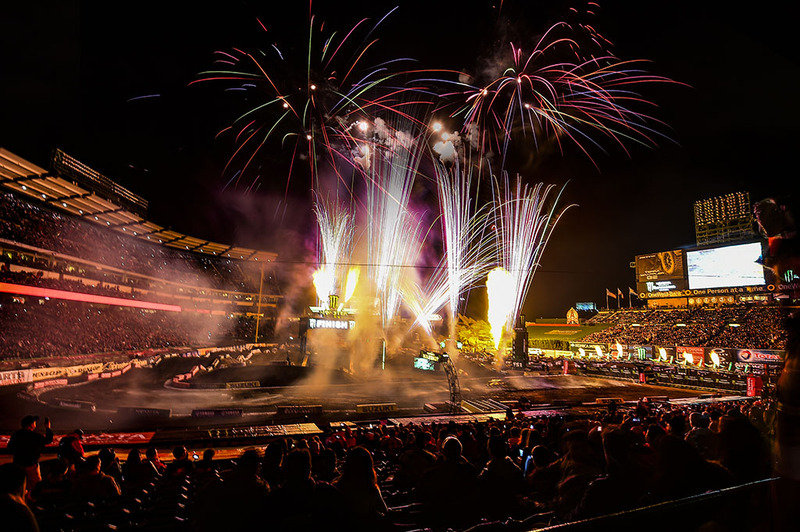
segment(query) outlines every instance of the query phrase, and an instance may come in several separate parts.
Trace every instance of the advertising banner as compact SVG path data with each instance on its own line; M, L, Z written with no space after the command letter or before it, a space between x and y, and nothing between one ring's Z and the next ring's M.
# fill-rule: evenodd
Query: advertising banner
M674 346L654 346L654 360L659 360L663 362L674 361L676 357L676 351Z
M225 408L221 409L194 409L191 413L191 417L198 418L234 417L241 417L243 413L243 409L239 408Z
M102 370L103 366L103 363L95 363L91 364L87 364L74 366L70 366L65 368L67 377L73 377L88 373L98 372Z
M397 411L397 403L380 403L378 404L362 404L356 405L356 409L357 413L382 413L393 412Z
M171 409L148 408L144 407L121 407L116 410L119 415L140 418L169 418L171 415Z
M749 350L736 350L736 360L743 363L775 364L782 364L784 356L784 351L774 350L759 350L751 349Z
M35 382L34 385L34 389L40 389L49 387L64 386L68 384L68 378L61 378L59 379L51 379L51 380Z
M625 346L625 350L629 358L633 360L652 360L654 357L654 350L653 346L649 345L638 345L630 344Z
M54 379L67 376L67 367L56 367L54 368L37 368L31 369L31 376L33 381L37 381L50 379Z
M251 389L260 387L260 381L241 381L229 382L225 383L225 388L230 389Z
M715 348L711 347L709 348L705 348L705 364L709 367L727 369L731 363L736 362L736 350L728 348Z
M748 376L747 378L746 393L747 397L756 397L760 395L762 390L762 379L757 376Z
M0 372L0 386L27 383L32 381L31 369L21 369L19 370L13 370Z
M695 366L702 367L705 362L705 348L701 347L687 346L677 346L676 349L677 355L676 362L682 362L685 360L687 364L690 364Z
M323 409L322 405L278 405L276 413L279 415L319 415L323 413Z

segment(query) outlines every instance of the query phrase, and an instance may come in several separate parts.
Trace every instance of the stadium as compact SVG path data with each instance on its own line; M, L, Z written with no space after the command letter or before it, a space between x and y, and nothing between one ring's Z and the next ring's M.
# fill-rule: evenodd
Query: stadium
M285 453L285 465L310 454L313 477L333 481L337 458L344 469L354 448L370 449L385 509L368 519L370 530L443 529L528 530L559 522L566 531L589 526L632 527L658 520L692 529L710 520L750 519L736 500L763 501L771 484L767 439L774 438L775 390L786 350L786 297L797 277L771 278L759 262L767 244L752 233L749 198L733 196L712 201L741 205L750 228L730 237L733 218L725 220L726 243L695 217L706 244L634 257L636 290L607 292L605 309L578 303L565 320L519 321L506 347L493 356L465 321L456 350L429 342L410 320L398 320L402 342L368 354L357 367L345 341L361 317L333 301L287 316L275 253L208 241L166 229L146 219L147 201L58 149L48 170L0 149L0 383L3 462L12 461L11 437L24 414L52 420L54 436L41 457L41 476L53 492L36 500L35 513L42 530L192 530L221 524L202 510L209 497L237 508L236 526L249 526L255 518L242 502L284 482L271 455ZM74 440L79 426L80 463L102 455L102 474L116 478L116 492L74 500L54 487L68 475L62 441ZM602 477L626 493L612 501L590 485L601 474L607 426L615 426L622 478ZM145 447L173 457L170 465L188 461L192 474L132 469ZM304 509L312 519L354 520L330 499ZM647 498L635 493L648 460L657 460ZM238 478L252 489L223 496L231 478ZM478 494L483 500L472 512L457 509ZM654 453L656 439L669 437L669 451ZM496 463L479 476L468 471L483 463ZM181 456L180 448L194 453L194 460ZM204 449L216 458L198 460Z

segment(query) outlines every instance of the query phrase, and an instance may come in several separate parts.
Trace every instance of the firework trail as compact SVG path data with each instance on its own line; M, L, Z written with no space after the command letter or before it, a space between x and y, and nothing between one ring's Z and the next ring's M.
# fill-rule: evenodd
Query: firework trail
M548 139L554 140L562 151L565 139L574 144L591 160L590 145L602 149L599 138L607 138L627 152L626 143L630 141L651 146L656 144L655 137L666 138L649 124L662 123L633 108L650 104L634 90L637 86L655 83L675 83L667 78L650 74L640 67L644 60L621 61L603 49L599 55L584 51L574 38L560 35L576 35L577 29L563 21L550 27L528 54L510 42L509 51L499 67L500 75L480 85L465 85L465 91L446 95L457 95L464 103L450 115L464 119L464 131L480 131L480 145L486 151L491 150L503 154L502 172L510 141L516 137L531 138L536 146ZM580 25L584 33L588 33L595 47L604 39L589 26Z
M451 339L455 339L455 332L460 296L468 288L473 286L487 274L495 254L493 248L494 240L487 237L486 227L488 218L488 206L479 206L476 198L478 191L472 165L467 165L464 169L456 156L452 165L447 165L440 161L434 161L434 171L438 194L443 246L443 258L427 285L428 302L425 309L425 316L436 312L447 303L448 307Z
M532 187L523 184L518 176L514 187L509 182L508 173L503 173L504 181L501 193L499 180L495 180L497 197L494 214L499 262L510 278L506 291L510 288L509 314L505 318L505 330L510 330L526 298L543 253L556 225L565 211L574 205L561 208L558 205L564 187L553 196L555 185L546 185L539 183Z
M415 267L421 248L422 224L409 207L409 200L421 160L425 152L424 144L410 134L398 128L392 128L392 134L386 136L384 144L372 147L371 163L367 172L366 187L367 249L368 277L375 289L384 327L394 317L401 301L402 287L407 281L402 276Z

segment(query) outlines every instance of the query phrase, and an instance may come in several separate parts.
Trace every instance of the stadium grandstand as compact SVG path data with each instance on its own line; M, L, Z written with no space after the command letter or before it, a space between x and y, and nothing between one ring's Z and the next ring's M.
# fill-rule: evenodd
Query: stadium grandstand
M782 325L789 309L774 306L756 305L740 306L681 309L624 309L601 312L585 322L587 326L606 324L607 328L584 336L581 341L596 342L672 345L734 347L746 349L785 349L786 332Z
M0 148L0 293L2 297L2 358L34 357L203 344L256 337L256 323L264 316L262 338L268 332L280 295L271 265L277 254L212 242L168 230L145 219L147 202L61 151L55 150L51 172L47 171L7 151ZM85 325L92 322L93 334Z

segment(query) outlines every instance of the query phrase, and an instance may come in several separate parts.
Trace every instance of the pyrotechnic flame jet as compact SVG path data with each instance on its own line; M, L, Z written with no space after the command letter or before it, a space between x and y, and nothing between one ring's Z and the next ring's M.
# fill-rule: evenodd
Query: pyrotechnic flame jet
M314 207L318 223L321 245L321 255L319 274L320 282L329 293L320 295L318 287L318 295L323 301L327 300L328 295L338 293L337 290L344 286L342 279L345 269L344 265L349 264L353 241L353 235L354 227L352 214L342 205L336 201L326 201L319 198ZM316 287L318 277L315 273L314 282Z
M511 330L514 320L519 314L527 295L544 251L556 225L571 204L561 209L558 205L564 186L552 199L550 196L556 186L539 183L532 187L523 185L518 175L515 188L510 185L507 173L504 173L504 186L501 192L499 182L496 182L496 198L493 218L497 243L498 261L509 274L512 280L509 289L509 296L513 302L505 324L507 330Z
M487 320L490 324L492 339L493 337L496 351L499 347L504 331L508 330L507 325L513 315L515 307L515 297L516 289L514 276L502 267L498 267L489 272L486 283L488 299L488 313Z
M345 295L344 302L346 303L352 298L355 293L356 287L357 286L360 273L360 268L356 267L351 267L348 272L345 285Z

